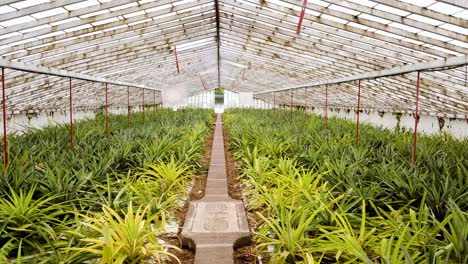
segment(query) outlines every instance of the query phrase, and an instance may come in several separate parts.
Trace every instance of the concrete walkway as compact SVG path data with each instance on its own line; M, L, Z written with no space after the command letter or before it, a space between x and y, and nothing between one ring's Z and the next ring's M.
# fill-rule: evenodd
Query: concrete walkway
M195 264L218 263L216 264L233 263L233 255L234 245L248 243L250 234L244 207L242 201L230 198L228 194L227 175L225 159L223 135L222 123L220 114L218 114L214 134L210 165L209 169L205 196L200 200L191 202L182 231L182 239L185 244L195 249Z

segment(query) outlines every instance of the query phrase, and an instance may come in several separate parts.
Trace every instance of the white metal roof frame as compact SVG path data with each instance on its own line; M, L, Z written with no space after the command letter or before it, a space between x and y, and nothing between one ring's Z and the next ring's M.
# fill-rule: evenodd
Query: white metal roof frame
M66 100L56 100L68 94L61 78L34 74L36 68L76 76L113 83L163 90L180 86L192 93L222 87L235 91L248 91L271 100L271 91L336 82L330 101L337 107L350 107L354 104L356 88L352 81L363 76L369 79L363 86L370 100L363 102L370 108L407 111L413 108L415 73L419 65L428 65L461 60L456 66L465 66L468 52L468 8L464 0L308 0L300 32L296 33L303 0L29 0L2 0L0 4L0 65L9 68L18 64L30 72L7 71L7 104L10 110L19 111L36 106L62 108L67 106ZM421 81L421 103L424 110L432 113L468 116L467 67L450 68L444 70L425 72ZM79 97L89 98L91 102L80 102L87 107L100 107L102 103L102 91L86 81L74 83ZM319 106L323 95L319 90L308 89L309 104ZM178 49L180 73L176 72L173 47ZM394 69L409 69L391 77L381 77ZM126 103L124 90L112 103ZM299 93L292 99L299 105L302 101ZM132 103L138 104L141 100L136 95Z

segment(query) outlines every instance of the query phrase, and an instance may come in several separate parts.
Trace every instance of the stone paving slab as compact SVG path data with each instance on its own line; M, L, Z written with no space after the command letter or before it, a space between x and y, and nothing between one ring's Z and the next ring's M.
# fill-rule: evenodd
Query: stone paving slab
M205 196L216 195L225 195L229 192L228 191L227 187L223 187L225 188L206 188L205 195Z
M220 178L222 179L209 179L207 182L206 188L223 188L227 186L227 181L228 180Z
M248 224L244 206L242 201L232 199L228 194L226 163L224 149L224 143L222 129L221 115L218 114L215 129L206 189L204 196L200 201L191 201L181 235L184 244L196 249L195 263L200 264L217 263L215 264L233 263L234 244L247 244L250 240L250 230Z

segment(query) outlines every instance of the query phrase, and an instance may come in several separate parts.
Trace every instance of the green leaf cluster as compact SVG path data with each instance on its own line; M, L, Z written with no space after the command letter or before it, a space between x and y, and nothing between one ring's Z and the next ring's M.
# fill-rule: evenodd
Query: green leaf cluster
M174 219L174 211L182 206L194 174L202 170L200 162L213 120L213 112L206 110L183 109L176 112L166 109L160 109L153 111L146 111L145 124L141 113L132 113L130 117L131 126L127 128L127 115L109 115L109 139L105 133L105 118L101 115L74 124L75 139L73 150L69 145L69 125L55 125L40 129L30 129L25 134L9 136L9 166L0 168L0 263L7 263L124 263L161 263L172 256L166 252L169 245L162 245L156 236L163 234L165 222Z
M381 263L389 264L404 263L468 263L468 140L457 140L446 134L432 136L420 135L418 142L418 160L416 165L411 164L412 136L409 132L394 131L361 124L359 145L355 144L355 123L333 118L328 119L328 129L321 117L313 115L304 116L303 111L292 111L236 109L228 112L225 117L225 123L229 133L231 150L240 164L239 170L243 181L246 204L249 211L255 213L257 249L259 254L270 257L271 263Z

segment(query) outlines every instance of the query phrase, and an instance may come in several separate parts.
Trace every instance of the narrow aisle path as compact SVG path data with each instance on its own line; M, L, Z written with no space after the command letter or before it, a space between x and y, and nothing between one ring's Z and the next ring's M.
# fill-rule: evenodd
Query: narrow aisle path
M218 113L215 129L209 170L206 188L206 195L200 200L191 202L187 214L182 233L183 242L194 248L196 252L195 257L195 263L199 264L218 263L216 264L233 263L234 244L238 241L244 240L249 241L250 232L243 203L239 200L232 199L228 194L228 188L221 115Z

